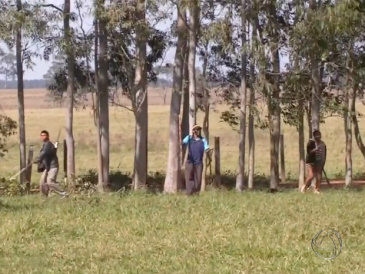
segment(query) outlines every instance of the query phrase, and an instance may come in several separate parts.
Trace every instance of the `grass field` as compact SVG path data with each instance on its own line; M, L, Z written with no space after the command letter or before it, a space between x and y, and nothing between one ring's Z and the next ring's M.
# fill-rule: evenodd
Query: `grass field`
M311 194L303 195L297 192L272 194L261 192L248 192L241 194L232 192L216 191L208 192L199 197L188 198L180 195L152 195L140 194L85 197L79 196L61 200L53 197L44 202L37 196L0 199L1 220L0 225L0 273L15 273L19 274L38 273L94 273L147 273L187 273L211 274L215 273L276 274L363 274L365 270L365 236L363 232L364 208L365 203L361 192L328 191L323 197ZM335 229L341 235L343 247L339 256L328 262L314 253L311 247L311 241L317 232L327 228ZM324 239L321 247L327 250L332 246L328 239Z
M25 94L26 114L26 125L27 147L33 143L36 155L41 147L39 136L41 130L48 129L54 142L59 129L65 124L65 108L52 108L45 101L45 90L27 90ZM151 94L152 102L149 108L149 134L148 138L149 152L148 166L150 172L158 172L165 173L167 164L169 105L163 105L163 95L166 91L152 90ZM131 172L133 167L134 139L134 119L133 114L124 109L111 107L110 112L111 171ZM91 111L88 109L75 111L74 132L76 147L76 167L78 175L85 173L88 169L96 169L97 163L95 128ZM342 178L345 170L345 138L343 130L343 120L337 117L328 118L321 128L324 140L328 147L328 156L325 169L330 178ZM218 106L211 116L210 126L211 146L214 146L214 136L221 136L221 167L223 171L236 171L238 161L238 133L234 131L225 123L219 120L220 112L224 107ZM298 173L298 134L294 128L284 125L282 130L285 141L285 162L288 180L296 180ZM255 174L265 176L269 174L269 137L268 130L257 130L255 131L256 141L256 159ZM16 135L8 139L9 153L1 160L0 171L0 177L10 176L18 171L19 160L18 145L18 136ZM2 113L8 115L17 121L16 96L15 91L0 91L0 103L2 107ZM354 141L354 147L353 157L354 173L358 175L364 173L364 160ZM365 119L360 119L360 126L361 132L365 137ZM365 107L359 102L358 111L365 113ZM38 181L39 175L33 171L34 182ZM201 111L198 115L198 122L202 123L202 114ZM63 157L61 145L59 155L61 162ZM60 139L65 138L63 130Z

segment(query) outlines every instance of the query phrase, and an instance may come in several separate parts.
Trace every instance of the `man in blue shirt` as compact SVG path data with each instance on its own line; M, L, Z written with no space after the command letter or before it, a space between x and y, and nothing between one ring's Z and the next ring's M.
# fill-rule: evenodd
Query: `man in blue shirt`
M192 129L192 135L188 135L182 140L183 145L188 145L188 156L187 160L185 164L185 175L186 189L187 195L189 195L200 192L201 183L202 179L203 165L203 160L204 152L208 150L209 146L205 138L201 137L201 126L195 125Z

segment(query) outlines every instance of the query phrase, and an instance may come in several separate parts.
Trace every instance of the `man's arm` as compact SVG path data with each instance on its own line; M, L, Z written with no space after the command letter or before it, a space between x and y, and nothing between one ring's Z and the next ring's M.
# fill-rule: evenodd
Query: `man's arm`
M324 147L323 163L323 168L325 164L326 163L327 153L327 148L325 143L323 143Z
M204 149L205 151L209 150L209 146L207 141L204 137L203 139Z
M43 149L38 156L34 158L33 163L34 164L36 164L40 162L44 159L45 155L45 151Z
M183 145L186 144L184 145L188 144L190 137L190 135L188 135L183 139L182 143Z
M38 157L36 157L36 158L33 162L33 163L37 163L43 161L45 157L52 154L54 147L52 143L51 142L47 142L44 147L42 151L40 153Z
M316 146L315 145L315 141L311 139L310 139L307 144L307 154L312 154L316 152L317 150Z

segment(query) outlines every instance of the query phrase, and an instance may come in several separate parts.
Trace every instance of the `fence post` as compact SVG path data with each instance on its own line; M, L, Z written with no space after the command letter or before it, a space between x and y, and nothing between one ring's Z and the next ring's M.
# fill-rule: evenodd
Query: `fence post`
M185 189L185 183L184 168L183 157L182 150L183 152L182 137L182 124L181 117L182 116L178 115L179 123L179 129L178 127L179 132L178 136L179 148L179 169L180 174L177 176L179 176L178 187L178 191Z
M28 157L28 161L27 163L28 167L26 171L25 178L26 176L26 190L27 194L29 194L31 187L31 183L32 167L31 163L33 159L33 155L34 149L33 145L30 145L29 150Z
M67 144L65 138L63 141L63 160L64 174L64 178L67 178Z
M204 153L203 158L203 167L202 174L201 187L200 191L202 192L206 191L206 171L207 165L206 167L207 163L207 157L206 153Z
M215 137L214 153L215 157L215 182L216 186L220 187L221 183L221 177L220 160L220 137Z
M284 144L284 137L282 133L280 136L280 155L281 173L281 182L284 183L286 182L285 162Z

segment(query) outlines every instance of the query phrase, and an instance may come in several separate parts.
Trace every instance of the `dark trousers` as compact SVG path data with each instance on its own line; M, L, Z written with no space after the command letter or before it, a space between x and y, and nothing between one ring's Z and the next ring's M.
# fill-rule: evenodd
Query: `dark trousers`
M192 194L200 192L202 177L203 168L203 164L195 165L191 164L193 163L186 162L185 169L185 174L186 194L188 195L192 195Z

